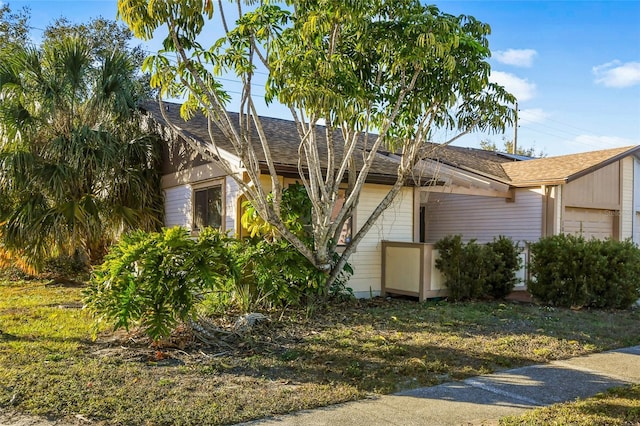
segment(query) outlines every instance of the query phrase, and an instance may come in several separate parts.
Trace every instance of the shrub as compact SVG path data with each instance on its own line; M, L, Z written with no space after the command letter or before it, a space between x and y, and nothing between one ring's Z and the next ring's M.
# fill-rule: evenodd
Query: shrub
M598 266L593 276L597 278L590 281L587 289L589 306L603 308L615 308L622 309L627 308L640 298L640 250L634 243L629 240L623 242L619 241L608 240L603 242L598 242L600 255L597 263L593 262L592 267Z
M533 278L528 284L528 290L535 297L545 303L552 303L559 306L570 306L583 305L586 300L585 277L583 271L586 265L583 265L585 240L582 236L564 235L556 235L541 239L537 242L530 245L531 258L529 268Z
M583 237L570 235L558 235L543 238L530 246L531 255L530 270L532 278L528 284L529 292L542 302L566 307L574 307L589 306L603 308L626 308L640 297L640 291L638 285L640 281L640 251L631 241L621 242L610 240L603 241L597 240L586 241Z
M516 273L522 266L520 255L521 250L518 244L514 244L512 240L504 236L501 236L486 245L486 261L488 272L485 283L485 290L488 294L497 299L501 299L507 296L512 290L518 281Z
M76 252L73 256L65 255L60 255L56 257L51 257L44 260L41 272L41 275L53 278L78 278L86 280L89 274L88 261L84 259L80 252Z
M236 241L232 246L232 254L239 274L226 282L224 289L214 293L208 298L207 303L211 309L216 310L232 305L244 312L259 309L279 308L291 305L298 306L327 295L325 285L326 275L317 269L303 256L285 240L279 239L272 241L261 239L248 239L243 241ZM328 296L340 296L352 294L344 284L352 272L351 267L347 264L340 278L329 292Z
M435 247L439 252L439 257L434 265L445 275L445 284L449 290L451 300L458 300L471 299L489 295L495 298L503 298L510 293L517 280L515 274L520 265L518 245L513 243L510 239L501 236L489 244L481 245L472 240L465 244L460 235L446 237L436 243Z
M318 297L333 296L337 297L352 296L352 290L345 285L353 271L350 264L346 264L331 288L327 289L325 284L327 276L316 268L288 242L282 238L274 227L262 219L249 201L243 204L242 226L248 230L251 238L236 244L235 250L238 269L243 271L238 281L229 282L228 295L214 295L221 303L236 301L244 311L250 305L261 304L266 307L304 304ZM285 226L310 247L314 244L310 230L312 205L305 188L302 184L294 183L283 189L281 211ZM273 201L271 193L268 200ZM334 252L334 261L338 256Z
M115 329L139 325L143 327L148 336L155 340L166 337L179 322L189 320L194 313L196 305L206 293L211 291L235 273L228 265L233 265L228 249L229 239L215 230L207 229L201 231L197 240L192 239L187 230L177 227L164 230L160 233L149 233L138 231L126 236L110 250L103 263L95 272L86 294L87 307L97 316L99 321L105 321L113 325Z

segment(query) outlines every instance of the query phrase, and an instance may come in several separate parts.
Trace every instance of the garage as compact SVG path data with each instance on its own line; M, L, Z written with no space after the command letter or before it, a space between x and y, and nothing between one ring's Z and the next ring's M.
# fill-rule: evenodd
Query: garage
M568 234L581 235L588 240L594 238L599 239L614 238L614 225L616 216L620 212L612 210L566 207L563 222L563 233Z

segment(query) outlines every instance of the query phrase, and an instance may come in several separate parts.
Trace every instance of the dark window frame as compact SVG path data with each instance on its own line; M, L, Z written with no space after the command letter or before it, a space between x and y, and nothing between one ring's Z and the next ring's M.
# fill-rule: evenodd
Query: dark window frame
M218 229L224 232L225 228L225 189L224 182L218 181L196 186L192 188L192 232L197 233L204 227L210 226ZM213 203L218 202L217 210L212 212L211 207L216 207Z

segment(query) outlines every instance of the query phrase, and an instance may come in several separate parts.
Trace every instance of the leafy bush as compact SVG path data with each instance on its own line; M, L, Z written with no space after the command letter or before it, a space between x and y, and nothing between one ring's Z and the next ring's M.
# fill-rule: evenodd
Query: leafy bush
M197 240L192 239L186 229L176 227L157 233L149 233L138 231L126 236L110 250L103 264L96 270L86 294L87 307L97 316L99 321L105 321L114 325L114 329L140 325L154 341L167 336L180 321L185 321L192 317L196 305L204 295L234 275L233 263L228 249L229 239L215 230L207 229L201 231Z
M78 277L87 279L89 274L88 262L78 250L73 256L65 255L61 255L45 259L42 266L41 275L48 276L54 278L74 278Z
M551 303L561 306L582 306L586 300L585 273L589 265L584 263L586 257L585 246L586 242L582 237L570 235L556 235L541 239L537 242L530 245L531 260L530 265L530 272L533 278L528 284L528 290L535 297L545 303Z
M488 294L497 299L501 299L507 296L511 292L518 281L515 273L522 267L522 261L520 257L521 250L518 244L514 244L512 240L504 236L500 236L486 245L485 255L487 259L485 263L488 269L488 273L485 283L485 290Z
M454 300L460 300L478 297L482 294L482 277L477 274L480 247L472 240L467 244L463 243L461 235L455 235L453 236L448 236L439 241L435 245L435 249L439 250L439 257L435 263L436 267L444 274L446 280L445 284L449 290L449 297ZM478 269L482 270L482 266Z
M542 302L567 307L589 306L603 308L626 308L640 297L640 250L631 241L621 242L610 240L603 241L597 240L586 241L583 237L570 235L558 235L543 238L530 246L531 254L530 270L533 278L528 284L529 292Z
M286 227L294 234L308 244L312 244L312 237L309 231L309 226L311 222L311 215L312 205L305 188L302 184L296 182L284 188L282 192L281 209L281 216ZM247 229L251 237L258 237L273 241L279 238L277 231L272 225L261 218L253 205L249 201L245 201L242 206L244 211L241 220L242 226ZM268 194L268 202L273 203L273 194Z
M508 295L517 281L515 274L520 265L518 245L513 243L510 239L501 236L488 245L481 245L472 240L465 244L460 235L446 237L436 243L435 247L439 252L440 257L436 261L436 266L445 276L445 284L450 292L450 299L455 300L471 299L489 295L495 298L502 298Z
M212 299L217 299L222 304L234 302L243 310L248 310L248 306L259 305L266 307L280 307L288 305L301 305L319 297L332 296L341 297L353 295L352 290L345 285L353 271L350 264L346 264L338 279L330 289L326 289L326 275L315 267L287 241L283 239L273 227L262 219L250 202L244 202L243 207L242 225L249 231L251 238L235 244L234 251L238 269L242 271L238 280L228 283L228 293L214 295ZM282 195L281 213L287 228L310 246L314 244L309 229L311 218L311 202L303 185L295 182L284 189Z
M232 246L232 254L239 274L226 282L224 288L211 294L207 301L210 310L219 310L232 305L244 312L262 309L279 308L287 306L299 306L325 296L325 285L326 275L317 269L285 240L268 241L263 239L249 239L242 241L236 241ZM353 294L344 284L352 272L351 267L347 264L341 277L329 291L328 296L335 297Z
M595 307L627 308L640 298L640 249L631 241L593 241L598 243L600 255L598 261L593 263L593 267L597 267L594 279L589 281L588 290L587 288L589 305Z

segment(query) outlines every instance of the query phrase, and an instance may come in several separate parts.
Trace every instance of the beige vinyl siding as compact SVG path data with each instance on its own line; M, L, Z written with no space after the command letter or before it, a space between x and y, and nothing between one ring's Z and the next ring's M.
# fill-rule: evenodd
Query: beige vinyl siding
M348 259L354 269L354 274L348 283L358 297L368 297L372 294L379 295L381 288L381 240L387 240L405 242L413 242L413 188L404 187L392 204L378 219L357 247L356 252ZM355 216L355 224L358 230L389 190L390 186L366 184L362 192Z
M165 216L164 223L166 227L181 226L191 230L192 190L190 185L182 185L170 188L169 188L164 191L165 195L164 204Z
M481 243L491 242L495 236L503 235L511 238L516 241L536 241L541 237L542 225L542 193L540 189L520 189L515 191L515 202L509 202L502 198L453 194L430 194L426 208L426 243L434 243L449 235L461 234L465 240L476 239Z
M634 192L634 157L627 157L620 161L621 165L621 189L620 226L620 240L624 240L633 237L634 207L634 202L633 198Z
M619 210L620 202L620 162L616 162L586 175L564 185L563 192L563 204L568 207L574 207L594 209Z

